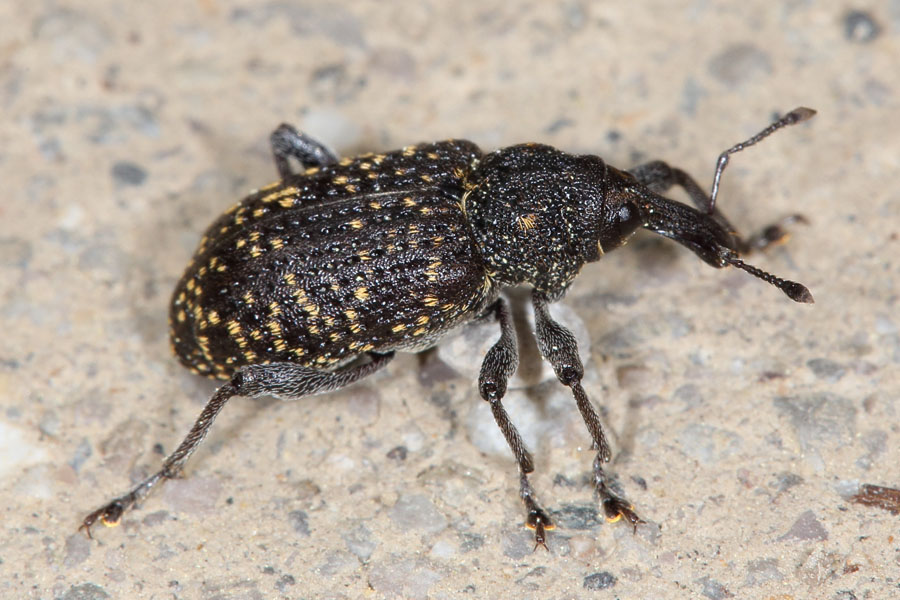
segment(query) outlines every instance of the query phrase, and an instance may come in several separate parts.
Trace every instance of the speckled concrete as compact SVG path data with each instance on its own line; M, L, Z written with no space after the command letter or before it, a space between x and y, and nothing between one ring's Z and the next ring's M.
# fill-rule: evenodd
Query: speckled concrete
M32 2L0 2L0 209L0 539L0 597L80 600L110 598L676 598L883 599L900 596L900 516L850 501L862 482L900 488L900 318L898 314L900 2L762 2L421 2L417 3L280 1ZM448 342L436 354L400 357L384 372L346 391L292 403L238 399L228 406L182 480L172 482L114 529L99 528L92 542L75 530L84 514L152 469L179 441L215 386L184 371L169 354L165 322L170 291L208 222L250 189L273 180L266 135L281 121L294 122L345 154L449 137L468 137L488 149L529 140L600 155L619 167L658 157L684 167L706 185L717 153L798 104L817 108L820 116L734 158L719 204L747 232L796 211L808 216L788 244L751 259L760 267L809 285L818 303L800 306L742 272L711 270L683 248L648 234L585 270L564 303L583 320L588 392L601 409L617 454L611 469L647 523L636 530L598 518L587 481L591 459L587 435L566 389L531 372L510 393L508 407L536 454L534 485L560 525L536 553L522 519L515 470L475 389L478 336Z

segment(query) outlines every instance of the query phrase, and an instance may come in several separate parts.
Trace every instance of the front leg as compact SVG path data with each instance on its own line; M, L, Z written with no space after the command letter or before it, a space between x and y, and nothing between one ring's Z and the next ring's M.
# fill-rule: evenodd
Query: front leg
M599 417L590 402L581 384L583 376L583 366L578 353L576 340L573 334L550 316L548 308L548 296L534 289L532 296L535 316L537 343L542 356L551 363L560 382L571 388L579 410L592 438L592 446L597 452L593 464L593 475L595 487L608 522L614 522L624 517L635 527L642 521L633 510L633 504L611 492L608 484L609 478L603 468L603 463L609 462L611 455L609 444L603 432Z
M629 172L642 184L655 193L662 194L673 186L682 187L698 210L708 212L711 205L710 197L688 173L681 169L671 166L664 161L656 160L632 168ZM732 233L737 243L737 251L743 255L754 250L763 250L769 246L783 243L789 238L790 234L786 227L794 223L807 223L806 218L799 214L790 215L775 223L768 225L745 240L717 207L713 207L711 215L719 223Z

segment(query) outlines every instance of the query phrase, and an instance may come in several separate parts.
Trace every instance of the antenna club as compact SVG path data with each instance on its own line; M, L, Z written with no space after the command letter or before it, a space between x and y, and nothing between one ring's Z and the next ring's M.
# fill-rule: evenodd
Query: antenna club
M811 293L806 286L796 282L785 280L781 288L788 297L799 303L814 303L814 299Z
M791 124L801 122L811 118L817 114L816 110L806 107L797 107L785 116L785 120L789 120Z

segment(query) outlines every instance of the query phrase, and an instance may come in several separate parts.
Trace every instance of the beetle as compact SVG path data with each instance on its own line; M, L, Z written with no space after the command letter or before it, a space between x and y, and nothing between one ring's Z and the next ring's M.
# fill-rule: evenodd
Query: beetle
M508 381L519 361L511 313L500 291L509 286L530 284L538 347L562 384L570 388L596 451L592 467L594 488L607 521L626 520L635 528L641 520L630 503L612 490L604 465L612 455L598 415L580 383L584 374L574 335L550 316L547 305L563 297L583 265L622 245L641 227L681 243L714 268L733 266L776 286L795 302L814 302L808 288L742 262L741 254L782 239L786 234L779 224L748 238L741 237L715 204L720 180L731 155L755 144L780 128L809 119L816 111L801 106L778 119L756 135L720 154L710 195L688 173L657 160L626 171L613 168L595 155L570 155L545 144L521 144L485 154L470 141L454 140L411 146L393 152L340 159L321 143L283 123L269 138L280 181L254 192L227 211L208 228L173 294L170 311L170 339L175 355L194 373L223 380L185 438L157 472L85 517L81 525L89 537L97 520L111 526L161 482L178 475L230 397L272 396L290 400L339 389L383 369L398 351L419 351L434 346L448 331L475 319L492 318L499 324L500 336L484 357L477 386L515 457L519 473L519 491L538 547L554 524L537 499L527 476L535 469L532 457L502 404ZM685 190L695 207L662 196L675 185ZM293 172L290 159L298 160L304 170Z

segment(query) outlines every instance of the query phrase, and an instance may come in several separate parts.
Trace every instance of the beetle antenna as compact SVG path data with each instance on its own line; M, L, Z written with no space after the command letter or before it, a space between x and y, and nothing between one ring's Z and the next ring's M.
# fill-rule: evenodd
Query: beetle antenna
M707 211L711 215L714 211L721 177L729 161L731 155L759 142L781 128L807 120L816 114L815 110L805 107L798 107L774 122L757 134L747 140L737 144L721 153L718 159Z
M797 282L792 281L779 278L767 272L748 264L736 257L726 257L724 260L729 264L747 272L781 289L788 297L797 302L804 303L814 303L813 297L809 290L803 285Z

